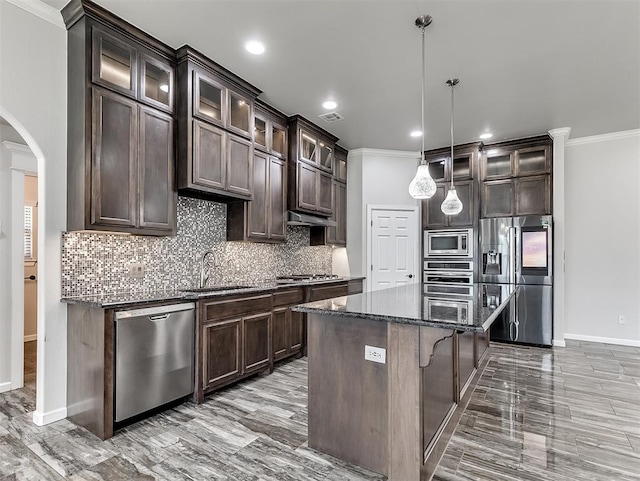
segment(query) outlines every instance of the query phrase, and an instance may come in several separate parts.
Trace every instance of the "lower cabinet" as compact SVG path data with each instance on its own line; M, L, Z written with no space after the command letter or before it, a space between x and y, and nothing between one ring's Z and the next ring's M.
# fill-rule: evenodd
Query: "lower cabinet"
M304 355L306 350L306 317L304 313L291 311L291 307L306 302L348 295L362 292L363 285L361 278L347 281L330 282L306 286L289 286L257 294L206 298L199 301L197 353L195 392L195 402L202 402L206 394L256 373L270 371L273 367L273 362L294 356Z
M300 354L303 345L304 321L304 313L292 312L290 307L304 302L304 287L295 288L277 291L273 295L273 303L274 305L272 327L272 348L273 360L276 361L295 355Z
M198 371L200 382L196 382L196 401L201 402L205 394L215 389L236 381L246 376L265 370L270 370L272 361L271 348L272 293L250 296L234 296L201 300L199 304L200 329L199 356L201 360Z

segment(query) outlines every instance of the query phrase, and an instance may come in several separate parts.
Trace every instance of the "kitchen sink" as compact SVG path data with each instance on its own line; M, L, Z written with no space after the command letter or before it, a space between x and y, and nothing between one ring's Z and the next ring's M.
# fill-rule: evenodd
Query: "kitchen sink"
M223 291L231 290L244 289L248 288L251 286L234 285L229 286L214 286L208 287L196 288L178 289L182 292L193 293L205 293Z

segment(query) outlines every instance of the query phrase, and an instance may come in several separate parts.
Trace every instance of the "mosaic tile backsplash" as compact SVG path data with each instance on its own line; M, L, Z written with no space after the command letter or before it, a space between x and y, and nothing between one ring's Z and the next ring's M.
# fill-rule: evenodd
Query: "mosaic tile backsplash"
M288 226L286 244L266 244L226 241L226 205L209 201L179 197L177 209L177 236L171 237L132 236L99 233L71 232L62 234L62 296L66 297L137 291L171 290L198 286L200 272L200 258L205 251L210 250L216 252L221 265L216 267L212 255L208 257L207 265L210 276L208 284L229 284L254 285L273 279L277 276L306 273L331 273L332 263L331 247L322 246L309 246L309 228ZM129 271L131 263L142 263L145 267L144 278L130 278Z

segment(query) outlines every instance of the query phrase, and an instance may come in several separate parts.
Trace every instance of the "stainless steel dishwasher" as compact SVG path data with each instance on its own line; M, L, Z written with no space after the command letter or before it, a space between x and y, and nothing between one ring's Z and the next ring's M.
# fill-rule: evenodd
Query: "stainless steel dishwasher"
M114 420L118 422L193 393L194 380L195 303L183 303L163 306L117 312L115 316L115 407Z

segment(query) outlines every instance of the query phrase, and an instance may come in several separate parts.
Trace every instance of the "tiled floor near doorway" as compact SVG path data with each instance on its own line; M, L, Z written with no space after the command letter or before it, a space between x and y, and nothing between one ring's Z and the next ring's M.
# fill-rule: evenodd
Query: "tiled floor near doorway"
M40 428L31 423L35 392L32 383L23 389L0 395L0 480L227 480L231 481L366 480L386 479L307 448L307 418L306 359L281 364L271 376L254 378L207 398L207 402L199 406L188 403L138 423L118 433L113 439L103 442L66 420ZM434 478L438 480L485 480L489 481L536 480L592 480L613 481L640 480L640 349L570 341L567 348L551 350L493 345L488 365Z

